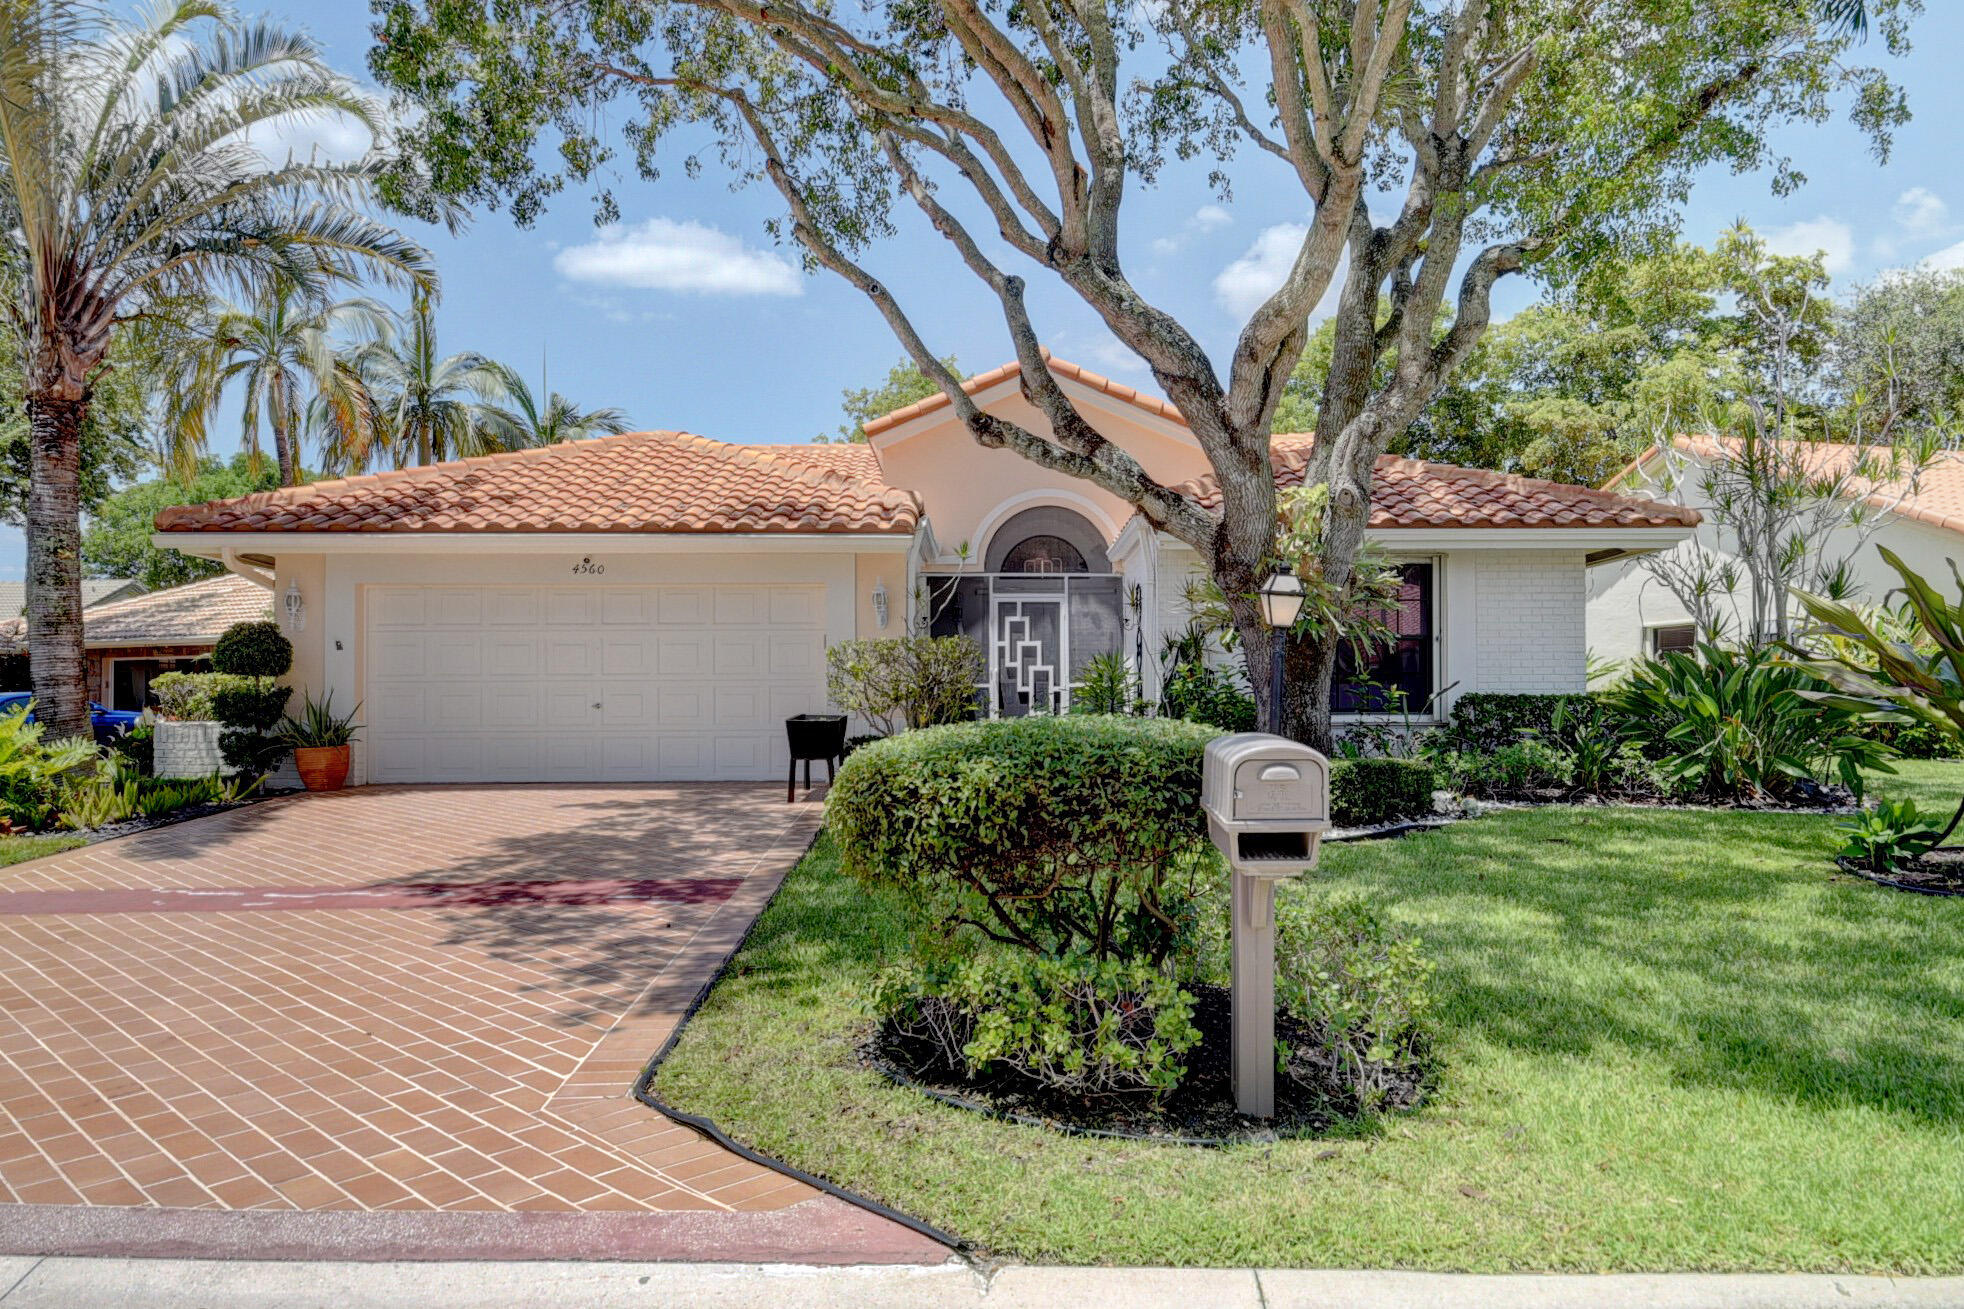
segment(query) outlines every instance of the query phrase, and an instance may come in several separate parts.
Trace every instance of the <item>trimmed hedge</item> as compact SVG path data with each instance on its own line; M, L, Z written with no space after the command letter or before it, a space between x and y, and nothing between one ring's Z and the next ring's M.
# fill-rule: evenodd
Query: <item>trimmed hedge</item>
M214 671L244 677L279 678L291 670L294 648L273 620L235 623L222 634L212 650L211 661Z
M1176 948L1198 891L1200 861L1187 858L1207 837L1199 796L1203 748L1218 733L1210 727L1174 720L1074 714L1001 719L912 731L862 746L845 761L828 800L826 820L848 874L902 891L926 925L954 941L984 939L1054 958L1080 949L1095 958L1163 959Z
M1472 693L1458 697L1447 723L1433 733L1428 744L1437 750L1479 753L1491 752L1530 736L1546 740L1553 740L1553 721L1557 708L1567 702L1577 702L1576 711L1594 707L1598 697L1588 693Z
M1330 772L1330 799L1332 823L1339 828L1369 827L1431 815L1437 772L1428 760L1396 758L1364 758L1332 761Z

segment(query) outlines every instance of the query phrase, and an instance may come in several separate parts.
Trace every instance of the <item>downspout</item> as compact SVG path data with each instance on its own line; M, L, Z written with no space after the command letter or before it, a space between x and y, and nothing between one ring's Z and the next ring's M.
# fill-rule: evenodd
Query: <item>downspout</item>
M220 560L228 571L247 579L271 592L277 588L271 560L264 560L264 556L247 556L234 549L228 547L221 550Z

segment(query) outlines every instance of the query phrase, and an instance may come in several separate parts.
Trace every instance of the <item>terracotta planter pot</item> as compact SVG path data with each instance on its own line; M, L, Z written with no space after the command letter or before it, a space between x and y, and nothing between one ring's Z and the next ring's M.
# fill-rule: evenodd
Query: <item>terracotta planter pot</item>
M350 746L342 745L329 747L298 748L293 751L294 765L308 791L331 791L340 789L344 786L350 763Z

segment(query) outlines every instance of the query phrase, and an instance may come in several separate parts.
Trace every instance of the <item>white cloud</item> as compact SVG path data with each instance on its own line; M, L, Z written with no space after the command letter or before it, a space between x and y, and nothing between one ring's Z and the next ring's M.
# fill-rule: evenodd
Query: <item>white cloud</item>
M1845 271L1852 263L1854 248L1854 234L1849 224L1824 216L1816 219L1805 220L1767 232L1765 238L1767 247L1773 254L1805 257L1822 254L1825 269L1832 276Z
M1893 206L1892 215L1898 225L1913 235L1928 236L1941 235L1950 229L1948 204L1929 189L1918 186L1903 192Z
M1162 257L1176 253L1185 247L1195 235L1205 235L1230 225L1234 221L1231 211L1220 205L1211 203L1200 206L1184 223L1176 233L1154 239L1150 246L1154 254Z
M1305 225L1285 223L1265 228L1244 254L1226 266L1214 279L1213 288L1217 302L1235 317L1245 319L1284 283L1308 229ZM1333 312L1341 285L1339 272L1311 313L1312 320L1327 316Z
M654 218L632 226L615 225L601 230L596 240L559 251L552 262L557 273L571 280L616 288L623 287L714 295L801 296L804 287L795 265L773 252L748 248L740 238L696 222Z
M1920 262L1922 267L1939 271L1951 271L1964 270L1964 242L1959 242L1935 252Z

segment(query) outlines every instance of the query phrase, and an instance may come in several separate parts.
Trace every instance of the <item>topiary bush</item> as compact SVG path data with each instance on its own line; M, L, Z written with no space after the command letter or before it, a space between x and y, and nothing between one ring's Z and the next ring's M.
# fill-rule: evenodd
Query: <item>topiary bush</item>
M220 637L210 657L214 671L230 679L214 685L210 694L211 713L226 729L219 734L219 749L227 764L249 778L261 777L277 767L287 748L271 731L281 720L292 688L276 685L275 680L291 671L293 647L274 621L262 620L235 624Z
M294 648L272 619L235 623L223 633L215 645L211 657L212 669L219 673L243 677L273 679L284 676L291 670Z
M1199 798L1202 755L1213 729L1180 721L1090 715L989 720L912 732L860 747L842 766L827 803L826 822L850 875L900 890L922 923L948 937L968 936L1054 959L1082 950L1092 958L1163 961L1177 948L1207 862L1194 857L1207 839Z
M1330 803L1332 823L1339 828L1370 827L1426 816L1433 812L1433 794L1437 780L1435 767L1430 760L1394 758L1361 758L1333 761L1330 767Z

